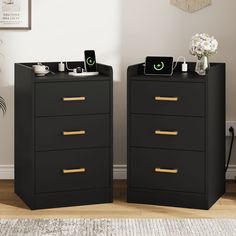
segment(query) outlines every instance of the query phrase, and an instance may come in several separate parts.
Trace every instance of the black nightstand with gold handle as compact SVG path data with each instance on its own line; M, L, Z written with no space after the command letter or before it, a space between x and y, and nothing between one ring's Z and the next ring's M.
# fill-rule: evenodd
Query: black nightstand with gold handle
M194 71L194 63L189 63L189 73L181 73L179 64L171 77L159 76L148 76L143 74L142 64L133 65L128 68L128 147L128 194L127 198L128 202L153 204L208 209L225 191L224 157L225 153L224 127L225 123L225 63L213 63L207 76L199 76Z
M26 203L31 209L35 209L112 202L112 166L113 160L112 123L113 115L112 108L113 72L110 66L98 64L99 75L81 78L69 76L67 72L54 73L43 77L36 77L33 72L31 63L16 64L15 65L15 168L15 191ZM52 71L57 72L57 62L45 63ZM72 67L82 67L84 62L67 62Z

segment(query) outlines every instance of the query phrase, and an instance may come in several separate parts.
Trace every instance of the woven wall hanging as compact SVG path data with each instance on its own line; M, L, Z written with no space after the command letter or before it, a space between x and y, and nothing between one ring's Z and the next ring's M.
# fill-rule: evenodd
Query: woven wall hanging
M211 0L170 0L172 4L179 8L183 10L191 13L206 7L210 5L211 5L212 0L211 2Z

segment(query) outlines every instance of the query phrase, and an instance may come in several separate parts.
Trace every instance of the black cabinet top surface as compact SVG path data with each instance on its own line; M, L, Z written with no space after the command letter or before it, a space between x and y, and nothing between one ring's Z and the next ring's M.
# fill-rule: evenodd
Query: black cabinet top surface
M82 77L76 76L72 76L67 73L71 71L59 72L58 71L58 63L60 62L42 62L43 65L49 66L50 70L50 71L47 75L43 76L36 76L32 68L33 65L37 64L37 62L32 62L28 63L16 63L15 65L20 67L21 68L26 72L30 74L34 82L59 82L59 81L63 82L70 81L87 81L108 80L112 80L113 72L112 68L111 66L97 63L97 70L99 74L95 76L80 76ZM69 68L84 67L84 63L80 61L78 62L68 62L68 66Z
M157 81L161 81L182 82L187 82L204 83L206 82L208 77L212 75L214 76L214 73L213 73L216 69L217 68L221 67L225 68L225 63L211 63L210 65L210 69L206 75L205 76L201 76L197 74L194 70L195 66L195 62L187 62L188 64L188 72L182 72L181 70L181 66L182 62L178 63L177 64L177 65L173 72L172 76L158 75L145 75L144 72L144 63L136 64L137 65L132 65L128 67L128 79L133 80Z

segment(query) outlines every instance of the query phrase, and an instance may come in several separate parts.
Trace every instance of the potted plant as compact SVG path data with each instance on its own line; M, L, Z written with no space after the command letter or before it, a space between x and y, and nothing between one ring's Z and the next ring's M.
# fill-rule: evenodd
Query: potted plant
M7 108L6 103L3 97L0 96L0 109L2 110L3 114L3 116L6 112ZM2 44L2 40L0 38L0 44ZM0 55L2 56L1 52Z
M7 108L6 103L3 97L0 96L0 109L2 110L3 114L3 116L6 112Z

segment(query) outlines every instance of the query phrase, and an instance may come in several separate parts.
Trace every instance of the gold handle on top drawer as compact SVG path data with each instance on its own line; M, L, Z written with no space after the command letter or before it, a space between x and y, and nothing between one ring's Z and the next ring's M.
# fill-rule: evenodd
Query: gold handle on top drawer
M86 169L84 168L80 168L78 169L63 169L63 174L67 174L78 173L82 173L86 172Z
M155 172L160 173L164 173L177 174L178 173L178 169L167 169L161 168L157 167L159 168L155 168Z
M178 131L169 131L155 130L155 134L158 135L171 135L169 136L173 135L171 136L177 136L178 135Z
M80 135L85 135L86 133L86 131L85 130L81 130L79 131L64 131L61 133L65 136Z
M72 101L85 101L86 99L86 97L82 96L80 97L63 97L62 100L67 102Z
M178 101L178 97L168 97L156 96L155 99L157 101L169 101L174 102Z

